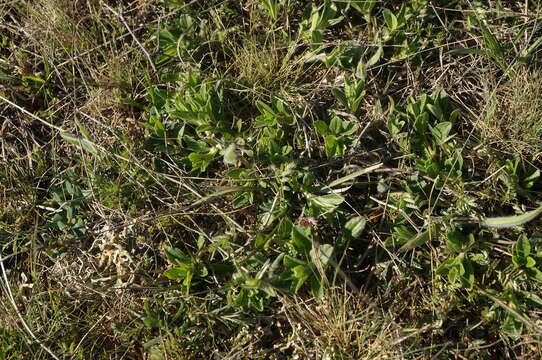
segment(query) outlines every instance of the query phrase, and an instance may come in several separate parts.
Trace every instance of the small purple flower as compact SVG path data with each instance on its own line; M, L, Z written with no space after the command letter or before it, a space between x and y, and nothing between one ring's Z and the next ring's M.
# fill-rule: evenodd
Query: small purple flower
M305 227L317 226L318 225L318 221L313 217L304 217L299 220L299 225Z

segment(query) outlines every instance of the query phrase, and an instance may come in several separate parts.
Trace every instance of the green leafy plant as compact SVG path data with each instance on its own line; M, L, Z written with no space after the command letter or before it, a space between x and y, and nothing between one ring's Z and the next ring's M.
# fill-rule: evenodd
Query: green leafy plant
M325 0L321 6L312 3L308 4L304 11L302 20L300 24L300 33L302 37L308 39L313 43L314 43L313 48L318 48L323 40L323 31L329 27L338 24L343 20L343 16L338 16L338 7L330 0Z
M207 268L196 259L184 253L179 248L168 248L166 252L168 259L175 267L172 268L165 271L164 275L168 278L175 281L182 281L182 285L181 290L184 294L188 294L192 285L192 281L195 276L203 278L208 275Z
M87 229L84 212L82 210L82 205L84 201L90 198L92 194L92 190L83 190L71 180L65 180L62 186L52 192L52 197L51 202L56 205L55 214L51 220L55 226L69 237L76 238L83 236L86 233Z
M454 177L461 177L461 171L463 160L453 139L452 128L459 114L458 110L449 111L447 94L442 91L438 91L429 97L423 94L417 101L412 98L407 99L408 104L406 108L398 107L390 115L387 122L389 134L396 140L403 152L408 154L412 152L417 155L417 168L433 178L440 176L447 179L450 175ZM407 133L402 130L405 126L410 129Z
M328 157L331 158L335 156L343 156L347 148L355 145L356 139L351 137L358 129L358 125L351 121L341 119L339 115L333 114L330 119L329 124L321 120L316 121L314 125L318 134L324 138L325 144L325 152Z
M361 103L365 96L365 83L364 79L354 79L350 81L345 80L344 86L344 90L340 90L335 88L332 89L332 93L342 106L348 110L348 112L354 115L358 115L359 113Z
M260 0L260 4L266 9L272 21L277 21L282 4L283 6L283 1L277 0Z
M350 7L351 7L360 13L364 17L365 21L370 22L371 22L373 9L375 8L375 5L379 2L375 0L345 0L346 4Z

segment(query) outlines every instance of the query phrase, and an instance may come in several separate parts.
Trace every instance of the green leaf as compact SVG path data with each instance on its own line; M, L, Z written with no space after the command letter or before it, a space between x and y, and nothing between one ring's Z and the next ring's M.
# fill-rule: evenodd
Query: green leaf
M432 229L430 229L420 233L402 245L399 251L405 251L413 249L420 246L424 244L430 240L433 234L432 233Z
M460 273L461 277L460 280L463 286L468 289L472 289L474 282L474 269L470 260L462 253L458 258L460 269Z
M377 50L373 55L367 62L366 64L366 68L369 68L374 65L378 63L378 62L381 58L384 52L382 46L379 46Z
M450 283L454 284L456 283L458 279L460 274L459 268L458 266L454 266L450 268L447 274L448 279L450 282Z
M351 135L359 129L358 125L352 122L348 121L344 121L343 124L343 129L341 133L342 136L346 136Z
M454 252L459 253L463 252L469 247L473 245L475 241L474 235L470 234L467 236L459 232L452 231L447 234L447 238L446 247L450 250Z
M524 235L522 235L517 241L515 247L515 254L518 256L525 258L530 255L531 249L531 247L529 239Z
M542 307L542 298L541 298L537 295L534 293L528 291L520 290L518 291L528 300L533 303L533 305L538 307Z
M209 151L209 146L205 141L197 140L189 136L185 135L186 136L182 137L182 141L187 149L188 149L194 152L201 153L208 153Z
M531 278L536 280L540 282L542 282L542 271L534 267L527 267L529 268L524 268L523 271Z
M536 264L536 260L533 258L529 256L527 256L526 259L527 260L525 266L527 268L534 268L534 267Z
M160 323L158 319L155 317L151 315L147 315L143 320L144 325L150 328L158 328L160 327Z
M180 267L168 269L169 270L164 271L164 277L165 275L168 279L176 281L180 281L185 280L191 271L192 270L190 266L183 266L185 267Z
M269 239L263 234L262 233L258 233L255 238L254 245L255 248L263 248L265 244L267 244Z
M508 228L516 226L522 225L533 220L537 217L542 213L542 205L536 209L525 213L521 215L501 217L492 217L483 219L479 222L481 226L497 228Z
M268 105L259 100L257 101L256 102L256 106L260 112L262 114L266 114L275 115L275 114L272 108Z
M291 241L293 246L299 253L303 253L308 254L312 248L312 242L310 238L311 233L311 229L308 227L303 227L295 225L292 228L291 237Z
M70 143L79 147L89 152L94 155L98 155L98 148L92 142L88 140L83 138L79 138L72 134L68 132L62 131L60 134L62 138Z
M326 137L325 135L325 146L326 156L329 158L333 157L337 152L337 140L335 136L331 135L327 135Z
M454 264L455 263L455 259L451 258L446 260L437 268L436 273L438 275L443 276L447 275L449 271Z
M300 265L307 265L307 263L303 261L293 257L289 255L285 255L283 258L283 264L286 269L292 269L297 266Z
M287 217L283 217L280 222L275 232L275 236L281 239L282 239L286 238L290 236L294 225L293 224L291 220Z
M177 248L169 248L165 250L165 252L167 257L170 262L176 265L190 264L192 261L190 257Z
M249 304L249 289L244 288L240 290L233 303L233 306L247 308Z
M384 19L388 28L392 31L396 30L398 27L398 21L396 16L388 9L384 9L383 12Z
M517 268L531 268L535 266L536 262L533 258L529 256L531 250L531 246L528 238L523 234L517 241L514 247L513 252L514 256L512 258L513 265Z
M340 135L342 131L343 127L343 123L341 119L337 116L333 116L333 117L330 122L329 129L333 135Z
M322 298L324 294L324 283L322 280L321 276L318 274L313 272L314 277L313 275L310 279L311 292L314 297L318 299Z
M190 154L189 153L188 158L191 162L192 166L195 170L205 171L210 164L214 158L214 154L202 154L194 152Z
M223 150L223 160L225 165L236 165L238 160L236 145L234 144L230 144L227 148Z
M296 266L292 269L294 278L296 280L293 291L296 293L306 280L313 274L313 270L309 266L305 265L300 265Z
M357 216L347 221L345 225L345 229L348 235L354 239L358 238L360 236L364 229L366 225L366 220L365 218L361 216Z
M431 132L436 141L437 145L441 145L445 143L452 138L448 136L452 128L452 123L450 122L442 122L431 128Z
M311 249L310 252L310 256L314 264L315 263L316 264L318 259L324 270L325 269L331 258L333 254L334 248L332 245L328 244L323 244L319 246L319 258L318 258L317 253L315 249Z
M539 169L536 169L535 171L523 179L522 182L523 187L527 188L527 189L531 188L534 184L539 178L541 173Z
M315 196L313 195L309 197L309 200L314 206L324 210L332 210L341 204L345 200L344 197L338 194L325 194L327 195Z
M370 21L370 16L373 9L377 2L377 0L351 0L347 2L349 4L363 15L366 21Z
M338 89L334 88L331 91L334 96L341 104L343 106L347 108L348 108L348 100L345 94L345 93Z
M319 120L314 122L314 127L315 127L317 132L320 136L324 136L329 133L329 129L327 124L324 121L320 120Z

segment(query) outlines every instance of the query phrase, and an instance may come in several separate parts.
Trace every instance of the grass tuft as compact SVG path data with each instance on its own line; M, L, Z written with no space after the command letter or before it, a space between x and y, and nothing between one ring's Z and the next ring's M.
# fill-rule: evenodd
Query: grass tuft
M540 148L542 144L542 124L540 120L542 113L542 73L537 69L522 68L511 80L496 84L488 84L489 88L486 94L486 110L476 125L480 130L481 138L485 143L503 150L524 155L535 160L541 155Z

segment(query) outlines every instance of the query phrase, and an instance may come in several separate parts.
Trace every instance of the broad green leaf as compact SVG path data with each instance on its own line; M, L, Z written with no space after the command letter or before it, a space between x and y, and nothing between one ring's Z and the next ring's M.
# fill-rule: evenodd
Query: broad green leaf
M263 114L268 114L275 115L275 114L272 108L268 105L259 100L257 101L256 102L256 106L262 115Z
M341 134L342 136L346 136L351 135L359 129L358 125L353 122L348 121L344 121L343 124L343 128ZM362 96L361 96L360 99L364 97Z
M515 247L515 253L517 256L525 258L530 255L531 250L531 246L528 238L524 235L517 240Z
M151 315L147 315L143 320L144 325L145 325L150 328L159 328L160 326L160 321L155 317Z
M366 225L366 220L365 218L361 216L357 216L347 221L345 225L345 230L347 231L348 235L355 239L359 237L363 231Z
M315 127L317 132L320 136L324 136L329 133L329 128L327 124L324 121L320 120L319 120L314 122L314 127Z
M530 267L523 269L523 271L530 276L529 277L538 281L538 282L542 282L542 271L534 267Z
M527 188L531 188L539 178L541 173L540 174L540 170L536 169L535 171L523 179L522 182L523 187Z
M164 270L164 274L168 279L172 280L179 281L185 280L191 271L192 270L190 266L185 266L183 267L178 267L169 269L165 271Z
M294 278L295 278L295 283L293 291L296 293L306 280L313 274L313 270L309 266L305 265L298 265L292 269Z
M71 133L62 131L60 134L62 138L71 143L93 154L93 155L97 155L99 151L98 150L98 149L92 142L88 140L83 138L79 138L72 134Z
M338 194L327 194L319 196L314 196L309 197L309 201L315 206L325 210L330 210L334 209L341 204L345 200L344 197Z
M460 280L462 284L465 288L471 289L473 287L474 283L474 269L470 260L463 254L462 253L459 257L460 273L461 277Z
M454 265L455 259L451 258L446 260L436 269L436 274L439 275L443 276L447 275L451 267Z
M317 259L320 263L324 269L325 269L327 265L333 254L334 248L332 245L328 244L323 244L319 246L319 258L318 258L317 253L315 249L311 249L310 254L312 260L316 265Z
M437 145L441 145L445 143L452 138L448 136L452 128L452 123L450 122L442 122L431 128L431 132L436 141Z
M325 146L326 156L329 158L333 157L337 152L337 140L335 136L331 135L327 135L326 137L325 135Z
M177 248L169 248L165 250L166 254L167 257L170 262L176 265L190 264L192 261L190 257Z
M331 91L335 98L340 102L342 106L347 107L348 107L348 100L345 94L345 93L338 89L334 88Z
M191 162L192 166L194 169L198 169L203 172L204 171L205 171L210 164L214 158L214 154L202 154L194 152L190 154L189 153L188 158Z
M343 123L341 119L337 116L333 116L333 117L330 122L329 129L333 135L340 135L342 131L343 125Z
M378 0L352 0L348 1L348 5L349 4L363 15L366 21L369 21L372 10L376 4Z
M513 250L514 256L512 257L512 261L516 268L531 268L535 266L537 262L533 258L529 256L531 249L530 243L528 238L523 234L517 241L515 245Z
M381 46L379 46L377 50L373 55L367 62L366 64L366 68L370 68L371 67L379 62L383 54L383 47Z
M521 215L510 216L500 217L492 217L483 219L479 222L481 226L497 228L508 228L516 226L522 225L533 220L537 217L542 213L542 205L536 209L525 213Z
M275 232L274 236L275 236L280 239L284 239L290 236L291 233L294 225L293 224L291 220L287 217L283 217L280 222Z
M249 292L250 290L246 288L242 288L239 292L235 299L233 303L233 306L247 308L249 304Z
M431 229L425 231L420 233L402 245L399 251L405 251L413 249L426 243L430 240L432 236L432 232Z
M398 26L398 21L396 16L388 9L384 9L383 12L384 19L388 28L392 31L396 30Z
M443 111L439 105L438 103L435 105L428 103L426 106L427 108L431 113L434 116L440 121L443 121L444 119L444 115Z
M469 247L473 245L475 241L474 235L470 234L467 236L459 232L452 231L447 234L447 238L446 247L453 252L460 253L464 251Z
M456 283L460 274L459 273L459 267L457 266L452 266L449 270L447 274L448 279L452 284Z
M283 258L283 263L284 267L288 269L292 269L297 266L300 265L307 265L307 263L294 257L287 255L286 254Z
M182 142L183 142L185 147L190 150L194 152L201 153L208 153L209 151L209 146L205 141L197 140L192 137L186 135L182 138Z
M258 233L255 238L254 245L255 248L263 248L265 244L267 244L269 240L264 234L260 233Z
M520 290L519 291L524 297L530 301L535 305L539 307L542 307L542 298L541 298L537 295L534 293L528 291Z
M536 260L533 258L529 256L527 256L526 261L527 259L525 266L527 268L534 268L534 267L536 264Z
M310 238L311 230L309 227L305 227L294 225L292 229L291 236L291 240L292 244L296 250L301 253L309 253L312 248L312 242Z

